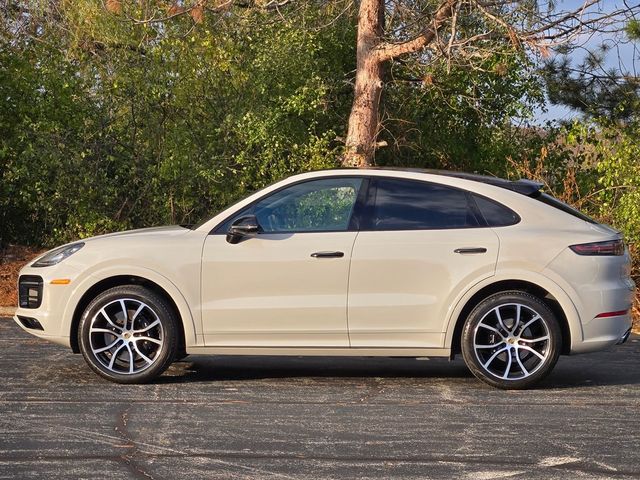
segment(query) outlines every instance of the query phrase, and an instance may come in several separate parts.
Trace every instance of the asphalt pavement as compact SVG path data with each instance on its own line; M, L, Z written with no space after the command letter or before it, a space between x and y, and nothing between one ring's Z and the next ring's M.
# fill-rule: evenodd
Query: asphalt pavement
M640 478L640 337L634 336L625 344L607 352L561 358L552 375L533 391L499 391L474 379L461 360L425 359L258 357L190 357L173 365L155 384L138 386L115 385L99 378L85 365L81 356L22 332L10 319L0 319L0 478L209 479L385 479L452 478L482 480L508 478L538 479L557 478Z

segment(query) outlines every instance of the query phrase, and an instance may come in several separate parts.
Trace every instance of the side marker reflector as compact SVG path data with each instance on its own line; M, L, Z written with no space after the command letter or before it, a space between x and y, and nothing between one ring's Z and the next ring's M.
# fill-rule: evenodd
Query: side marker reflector
M628 308L627 310L623 310L610 312L606 312L598 314L595 318L605 318L619 316L625 315L629 312Z
M50 284L55 285L66 285L71 283L71 280L69 279L55 279L51 280Z

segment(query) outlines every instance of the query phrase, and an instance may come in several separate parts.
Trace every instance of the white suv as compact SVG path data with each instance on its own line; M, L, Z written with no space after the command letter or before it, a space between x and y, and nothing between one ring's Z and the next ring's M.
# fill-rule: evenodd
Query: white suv
M197 226L153 228L95 237L54 249L22 269L19 281L19 308L14 319L28 332L80 351L93 370L109 380L125 383L146 382L163 372L172 361L188 354L419 356L453 356L460 352L471 371L481 380L500 388L525 388L550 373L560 355L596 351L627 340L630 330L634 282L629 278L630 258L619 233L594 221L541 191L538 183L447 172L377 169L314 172L293 176L250 196Z

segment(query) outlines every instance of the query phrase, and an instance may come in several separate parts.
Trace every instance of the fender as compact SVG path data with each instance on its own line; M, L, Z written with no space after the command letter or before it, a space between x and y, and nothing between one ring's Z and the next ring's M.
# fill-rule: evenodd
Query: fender
M83 295L95 284L111 277L126 275L142 277L157 284L169 294L177 307L184 327L186 347L200 345L194 314L184 296L176 285L169 279L163 275L151 269L137 265L129 265L125 268L118 266L100 268L81 279L68 299L64 311L62 327L62 331L68 336L71 329L74 311Z
M567 319L571 333L571 351L583 340L582 324L580 320L579 311L572 298L579 298L567 284L562 286L541 273L517 270L501 270L493 276L486 278L475 284L468 286L453 302L446 320L445 343L445 348L452 349L453 336L457 320L468 301L477 293L484 288L501 281L525 281L536 285L546 290L558 301Z

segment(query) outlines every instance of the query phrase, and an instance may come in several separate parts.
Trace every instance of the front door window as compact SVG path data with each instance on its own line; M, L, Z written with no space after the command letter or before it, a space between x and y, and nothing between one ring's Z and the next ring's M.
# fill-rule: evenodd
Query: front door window
M232 222L236 219L249 214L255 215L264 233L338 232L348 230L362 179L358 178L342 177L344 178L330 178L299 183L285 188L263 198L233 217L230 221L225 223L218 231L226 232Z

